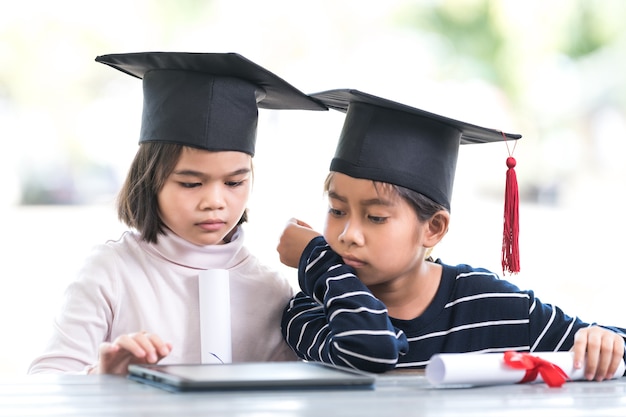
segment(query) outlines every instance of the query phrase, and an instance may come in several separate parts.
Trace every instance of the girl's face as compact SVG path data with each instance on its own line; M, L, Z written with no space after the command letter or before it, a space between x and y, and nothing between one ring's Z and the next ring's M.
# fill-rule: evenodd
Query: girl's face
M241 152L231 151L213 152L185 147L173 171L158 194L158 203L162 222L175 234L196 245L205 245L222 244L239 221L245 210L251 190L252 164L250 155Z
M390 284L406 278L411 278L416 275L424 257L426 249L423 245L427 228L425 223L421 223L413 209L389 187L374 184L371 180L358 179L339 173L334 173L328 188L329 210L326 220L324 236L332 249L342 257L344 262L354 268L359 279L368 287Z

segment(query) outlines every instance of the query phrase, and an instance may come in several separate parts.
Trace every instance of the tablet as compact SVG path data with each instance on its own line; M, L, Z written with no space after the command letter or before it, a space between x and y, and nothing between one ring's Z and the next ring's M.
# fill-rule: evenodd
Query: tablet
M222 390L260 389L332 389L347 388L354 389L358 388L372 389L375 381L375 375L341 367L337 367L321 363L300 361L290 362L251 362L220 364L180 364L168 365L130 364L128 370L130 379L171 391L199 391Z

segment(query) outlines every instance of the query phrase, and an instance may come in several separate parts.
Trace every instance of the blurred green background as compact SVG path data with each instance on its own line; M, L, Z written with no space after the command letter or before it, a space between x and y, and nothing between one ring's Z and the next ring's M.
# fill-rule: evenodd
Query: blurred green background
M64 289L92 245L118 237L123 228L117 221L113 201L136 149L142 104L141 82L93 61L100 54L149 51L236 52L278 74L307 94L333 88L354 88L467 122L524 135L515 147L502 144L462 146L455 184L450 232L434 253L448 263L467 263L499 272L505 161L510 151L516 159L521 201L521 274L506 278L585 320L625 326L619 291L623 277L619 265L626 225L621 209L626 188L626 59L626 2L619 0L510 0L386 1L362 0L305 2L281 0L151 0L92 2L75 0L3 2L0 17L0 175L1 251L0 327L3 343L0 349L0 374L24 374L31 358L39 351ZM321 188L343 119L339 112L260 111L251 222L246 226L249 247L293 279L295 271L281 267L274 249L283 224L294 215L321 229L325 207Z

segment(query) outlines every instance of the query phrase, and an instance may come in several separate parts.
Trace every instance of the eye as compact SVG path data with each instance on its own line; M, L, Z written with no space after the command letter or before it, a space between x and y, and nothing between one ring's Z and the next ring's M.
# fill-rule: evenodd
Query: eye
M386 222L388 218L389 217L375 216L368 216L368 218L372 223L377 224L382 224Z
M345 214L343 211L330 207L328 211L329 214L334 217L339 217Z
M194 188L198 187L202 185L201 183L194 183L180 182L179 184L184 188Z
M242 181L229 181L225 182L225 185L229 187L238 187L244 184L245 182L245 180L240 180Z

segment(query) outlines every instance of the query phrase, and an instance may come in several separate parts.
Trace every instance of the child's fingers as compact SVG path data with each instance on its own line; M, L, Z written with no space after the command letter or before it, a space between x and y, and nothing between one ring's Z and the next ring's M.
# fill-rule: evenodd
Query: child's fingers
M574 354L574 367L579 370L585 362L584 377L588 380L594 380L600 357L600 342L597 333L590 330L593 328L582 328L575 334L573 350Z
M623 348L620 350L620 345L616 339L617 335L607 330L603 329L602 333L598 332L599 342L591 348L597 353L597 366L594 373L594 379L600 381L613 378L623 354ZM624 342L620 340L622 346ZM591 369L587 371L591 373Z
M599 381L612 378L617 370L623 357L624 351L624 345L623 340L620 336L609 330L596 326L579 330L575 335L573 351L575 368L579 368L584 360L586 362L584 371L585 379Z
M308 243L314 238L320 234L309 227L305 222L292 218L287 224L279 238L279 241L276 249L279 254L280 261L287 266L297 268L303 252Z
M113 344L124 350L133 356L139 358L143 358L147 356L150 345L145 337L143 339L145 340L140 340L140 333L134 333L130 334L125 334L118 337L114 340Z
M159 356L166 356L169 352L168 346L156 335L144 331L120 336L113 343L124 349L137 358L143 359L149 363L155 363L159 360Z
M624 349L624 342L622 338L618 335L614 335L613 339L613 343L612 356L608 369L605 376L606 379L612 379L617 371L620 365L623 361Z
M586 369L585 374L588 375L588 379L594 379L597 381L601 381L605 379L607 373L612 361L612 342L610 347L607 348L606 341L600 341L599 346L595 346L594 350L596 358L596 365L595 369Z
M285 227L287 227L292 224L295 225L312 229L312 227L308 224L305 222L294 217L293 217L289 219Z
M101 343L99 350L100 355L99 364L99 372L104 373L123 374L127 374L127 367L129 363L155 363L169 354L172 348L171 344L163 342L158 335L145 332L138 332L119 336L113 343Z
M99 349L99 355L110 355L115 353L119 351L119 346L111 343L105 342L104 342L100 344Z
M605 358L602 357L602 339L601 334L590 329L586 334L587 345L585 373L585 378L588 380L596 379L599 374L597 371L603 367L602 376L606 373L606 369L608 365Z
M171 350L171 345L164 342L158 335L151 333L145 333L144 336L150 341L152 346L155 350L159 357L158 360L165 356L169 354Z
M296 223L297 225L311 229L313 228L310 225L303 221L299 220L296 219Z
M124 348L114 342L114 343L103 342L99 348L99 359L97 368L97 373L112 374L125 374L127 364L132 354Z
M582 368L585 359L587 347L587 336L588 328L584 328L577 331L574 337L574 344L571 350L573 351L574 355L574 368L578 369Z
M145 352L145 360L149 363L156 363L163 357L169 355L169 347L163 342L159 336L153 333L141 332L139 333L133 334L132 338Z

